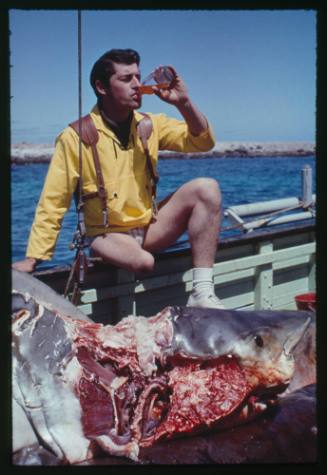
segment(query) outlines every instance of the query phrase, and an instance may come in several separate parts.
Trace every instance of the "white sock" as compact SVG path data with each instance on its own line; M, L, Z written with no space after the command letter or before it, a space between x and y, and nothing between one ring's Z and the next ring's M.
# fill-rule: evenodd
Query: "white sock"
M195 295L202 296L207 295L214 294L213 275L213 267L207 268L202 268L198 267L192 269L193 279L192 294Z

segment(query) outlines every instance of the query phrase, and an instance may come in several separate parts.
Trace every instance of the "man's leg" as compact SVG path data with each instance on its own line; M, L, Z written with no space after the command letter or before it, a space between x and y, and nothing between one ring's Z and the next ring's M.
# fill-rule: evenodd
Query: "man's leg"
M94 255L103 258L105 261L133 272L139 272L139 273L151 271L154 265L154 258L149 252L145 251L133 237L125 233L110 233L105 235L96 237L91 244L91 249Z
M193 264L193 290L187 305L222 308L222 304L214 294L212 278L212 270L217 247L221 216L221 194L217 183L214 179L200 178L191 181L183 185L174 193L160 203L157 220L148 226L143 248L151 253L170 246L184 231L188 231L191 248Z

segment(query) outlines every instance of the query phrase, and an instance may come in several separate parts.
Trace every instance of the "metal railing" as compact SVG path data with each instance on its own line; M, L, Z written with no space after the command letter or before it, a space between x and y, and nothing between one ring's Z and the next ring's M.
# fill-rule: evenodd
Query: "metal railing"
M294 197L240 205L231 206L225 210L224 215L230 223L230 226L222 228L223 231L235 229L239 229L245 232L249 232L261 227L283 224L315 218L315 211L316 195L312 193L312 171L311 166L307 165L302 168L302 194L301 198ZM245 221L245 217L257 218ZM298 211L293 213L290 211Z

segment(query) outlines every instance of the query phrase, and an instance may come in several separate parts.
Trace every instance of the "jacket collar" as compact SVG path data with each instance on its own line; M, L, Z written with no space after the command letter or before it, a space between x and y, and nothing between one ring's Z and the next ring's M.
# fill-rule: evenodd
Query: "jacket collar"
M98 105L95 105L92 109L90 113L94 123L97 130L102 132L113 140L120 145L120 141L110 127L107 126L102 117L99 110ZM135 143L137 125L143 117L143 115L137 111L133 111L133 118L131 124L131 129L130 136L133 136Z

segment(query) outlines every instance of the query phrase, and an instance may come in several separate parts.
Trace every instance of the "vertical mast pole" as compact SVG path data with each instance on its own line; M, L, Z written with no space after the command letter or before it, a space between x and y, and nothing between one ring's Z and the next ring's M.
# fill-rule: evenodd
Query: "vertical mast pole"
M80 172L79 187L79 191L78 210L82 205L82 199L81 201L82 193L82 178L81 174L82 170L82 142L81 138L82 134L82 46L81 23L81 10L78 10L78 109L79 131L79 166Z
M78 194L78 203L77 207L78 215L78 224L80 235L84 245L85 228L84 215L84 204L82 198L83 179L82 175L83 173L82 158L82 25L81 21L82 17L81 10L78 10L78 112L79 144L79 171Z
M72 247L76 249L76 256L69 275L64 294L67 298L71 282L74 282L72 291L71 300L74 305L77 305L80 293L80 288L84 281L87 264L87 259L84 252L85 242L84 202L83 204L82 191L83 187L82 183L83 179L82 174L82 94L82 45L81 22L81 10L78 10L78 64L78 120L79 142L78 152L79 172L79 176L77 188L77 230L73 238Z

